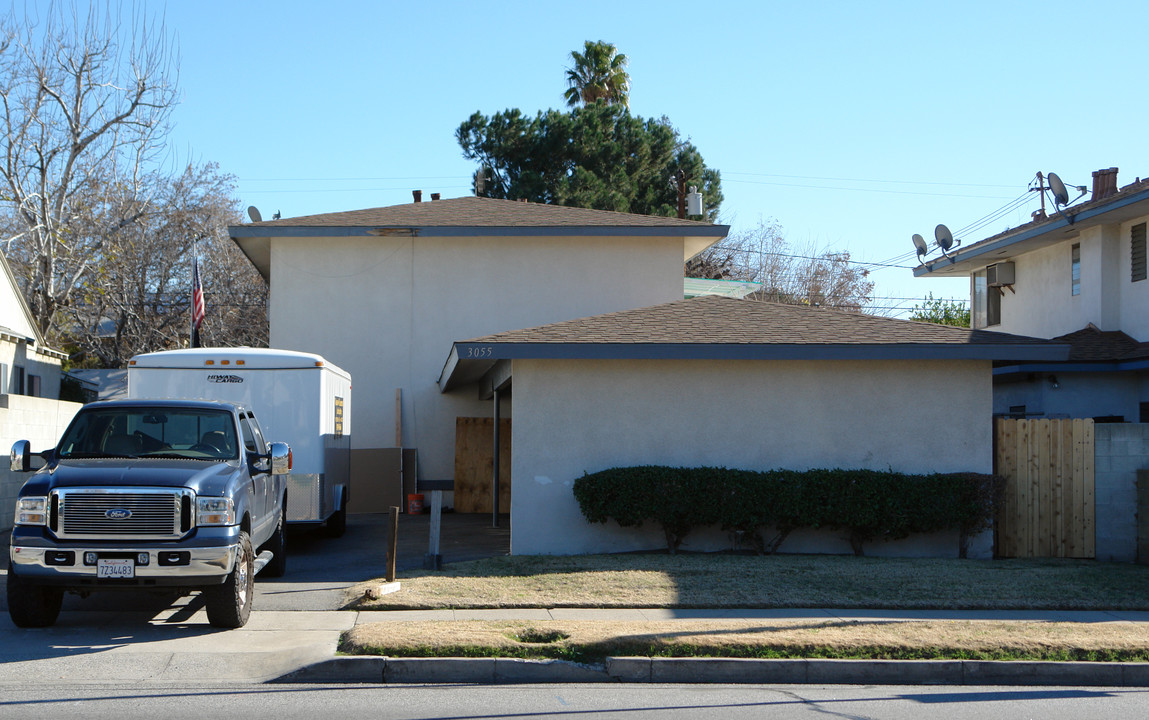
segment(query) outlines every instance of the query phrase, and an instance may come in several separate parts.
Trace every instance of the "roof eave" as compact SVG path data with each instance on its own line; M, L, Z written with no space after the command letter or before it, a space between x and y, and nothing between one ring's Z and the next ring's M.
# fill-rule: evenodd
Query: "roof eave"
M1025 343L972 344L920 343L822 344L612 343L455 342L438 381L442 392L470 383L498 360L531 359L621 360L886 360L1005 360L1021 362L1053 362L1067 360L1070 349L1069 345L1050 343L1031 344Z
M1016 232L986 241L981 241L967 248L958 250L949 257L936 258L920 265L913 271L915 277L936 276L956 276L965 275L991 263L988 255L1006 253L994 258L992 262L1009 259L1008 251L1020 243L1041 238L1046 235L1073 230L1075 226L1127 208L1132 205L1149 201L1149 188L1122 198L1090 208L1085 208L1076 213L1068 212L1052 217L1047 221L1033 226L1020 228ZM1064 241L1065 237L1049 237L1049 243ZM1149 212L1149 206L1144 211Z

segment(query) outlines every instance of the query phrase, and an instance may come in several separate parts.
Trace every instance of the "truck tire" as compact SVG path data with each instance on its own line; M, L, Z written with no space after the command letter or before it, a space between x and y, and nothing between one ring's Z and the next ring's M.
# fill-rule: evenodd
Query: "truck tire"
M286 572L287 562L286 539L286 505L280 515L279 522L271 538L260 548L261 552L265 550L273 553L273 559L265 566L261 572L265 577L283 577Z
M347 492L345 488L341 494L341 501L339 510L330 516L326 523L326 533L328 537L335 538L341 537L346 533L347 515Z
M7 602L11 620L17 627L26 628L48 627L56 622L62 605L63 589L57 587L38 585L25 581L13 572L11 563L9 565L7 579Z
M212 626L226 628L238 628L245 625L250 615L253 596L254 566L254 555L248 532L241 532L239 536L239 545L233 570L223 585L210 587L204 591L208 620Z

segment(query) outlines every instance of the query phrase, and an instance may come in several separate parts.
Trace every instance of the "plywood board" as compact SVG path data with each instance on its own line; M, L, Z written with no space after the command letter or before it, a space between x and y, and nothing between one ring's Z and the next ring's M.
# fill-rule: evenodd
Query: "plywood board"
M458 417L456 421L456 439L454 493L455 508L457 512L490 513L492 508L494 422L492 418ZM499 513L509 513L511 492L511 419L501 419L500 432Z

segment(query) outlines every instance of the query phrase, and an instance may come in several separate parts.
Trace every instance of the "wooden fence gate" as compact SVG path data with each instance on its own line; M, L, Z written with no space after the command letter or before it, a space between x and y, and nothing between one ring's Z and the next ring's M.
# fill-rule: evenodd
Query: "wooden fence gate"
M1004 501L997 514L995 539L997 555L1001 557L1048 557L1093 558L1095 554L1094 425L1093 419L1035 420L997 419L995 429L995 473L1006 478Z

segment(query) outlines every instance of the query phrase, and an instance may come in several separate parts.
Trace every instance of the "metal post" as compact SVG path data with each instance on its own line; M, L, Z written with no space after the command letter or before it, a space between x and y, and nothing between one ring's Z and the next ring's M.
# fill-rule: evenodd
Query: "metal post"
M434 490L431 494L431 511L429 545L428 552L425 557L423 567L430 570L441 570L440 538L441 530L442 491Z
M499 487L500 465L500 391L496 388L493 393L494 400L493 461L492 506L492 528L499 528L499 508L500 500Z
M389 530L389 538L387 562L387 569L386 582L393 583L396 579L396 563L398 532L399 510L399 506L391 506L389 516L390 525Z

